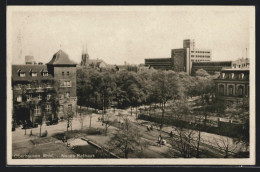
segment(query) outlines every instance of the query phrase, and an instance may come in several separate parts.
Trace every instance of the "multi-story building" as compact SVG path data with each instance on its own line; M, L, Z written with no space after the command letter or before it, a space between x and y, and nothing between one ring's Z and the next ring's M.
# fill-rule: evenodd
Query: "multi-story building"
M249 63L249 58L240 58L242 59L238 59L232 62L232 68L236 69L240 69L249 68L250 62Z
M250 73L248 69L222 69L220 75L217 79L214 80L216 85L216 97L221 100L233 102L236 101L240 101L244 99L249 99L249 87L250 89L249 80L249 75Z
M150 59L145 59L145 66L154 68L155 69L167 70L171 70L173 69L172 66L172 59L170 58L152 58Z
M76 103L77 99L76 90L76 63L72 62L67 54L60 49L58 52L54 54L50 62L45 65L40 64L38 65L12 65L12 82L13 96L14 114L15 120L29 120L33 122L37 121L37 118L42 117L44 111L44 118L47 119L47 115L52 118L59 117L63 117L69 111L76 112ZM57 100L59 104L57 116L53 116L55 115L51 100Z
M222 69L231 69L232 67L232 61L212 61L208 62L193 62L192 65L191 75L194 75L195 74L197 70L202 69L206 71L210 74L213 75L221 72Z
M211 50L205 49L201 49L195 48L195 40L193 39L188 39L183 41L183 48L176 49L172 49L171 57L172 59L173 70L179 72L186 72L191 75L191 71L193 62L210 62L211 60Z
M206 49L199 49L195 48L195 41L192 39L188 39L183 41L183 48L173 49L171 51L171 58L167 58L145 59L145 65L153 67L155 69L169 70L173 70L177 72L186 72L190 74L191 73L192 63L195 62L207 62L211 61L211 51Z

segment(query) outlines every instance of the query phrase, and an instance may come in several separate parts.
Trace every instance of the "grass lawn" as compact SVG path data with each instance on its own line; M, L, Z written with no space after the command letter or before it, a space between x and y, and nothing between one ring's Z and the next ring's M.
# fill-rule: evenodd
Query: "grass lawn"
M69 149L67 148L65 144L56 142L57 141L59 141L57 139L50 137L46 137L48 138L40 138L23 142L15 143L13 145L13 158L27 158L31 159L36 158L61 158L61 155L74 155L75 153ZM48 157L43 157L44 153L45 154L51 155Z

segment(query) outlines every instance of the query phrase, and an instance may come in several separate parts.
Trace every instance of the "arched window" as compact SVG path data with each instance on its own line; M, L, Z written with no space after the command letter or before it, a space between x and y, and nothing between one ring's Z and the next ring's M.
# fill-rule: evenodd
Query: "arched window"
M228 89L229 95L229 96L233 96L233 85L229 85Z
M238 95L239 97L243 97L244 93L244 89L243 86L240 85L238 88Z
M219 95L223 96L224 94L224 85L220 85L219 88Z

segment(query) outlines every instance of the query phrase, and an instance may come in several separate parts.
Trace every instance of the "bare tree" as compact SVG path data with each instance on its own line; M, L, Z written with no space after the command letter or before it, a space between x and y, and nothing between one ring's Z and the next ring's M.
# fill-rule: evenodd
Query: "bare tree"
M111 118L111 114L107 113L105 115L104 113L102 124L104 126L105 130L105 135L107 135L107 132L110 125L111 127L112 122Z
M68 108L66 111L66 116L65 117L67 121L67 133L70 126L71 130L72 132L72 122L74 114L72 110L73 109Z
M81 129L82 130L83 130L84 124L84 120L86 116L83 112L80 112L79 121L80 121Z
M135 151L135 152L139 153L143 151L144 150L144 146L140 146L142 145L141 138L141 136L138 129L137 130L137 126L132 124L129 119L125 117L123 120L124 122L121 128L117 130L116 134L111 138L111 145L113 145L112 149L118 150L123 153L124 157L124 158L128 158L129 154L130 153Z
M217 145L218 149L223 152L224 152L224 158L229 158L231 154L235 151L237 147L237 143L235 142L231 139L227 137L221 137L221 138L217 140L218 139L214 139L214 141Z

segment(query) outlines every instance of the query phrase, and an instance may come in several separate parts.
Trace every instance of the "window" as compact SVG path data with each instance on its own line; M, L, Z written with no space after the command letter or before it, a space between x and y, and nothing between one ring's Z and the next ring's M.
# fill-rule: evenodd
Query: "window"
M17 97L17 102L22 102L22 97L23 96L19 95Z
M50 112L51 110L51 105L47 104L46 107L46 112Z
M221 76L223 80L225 76L225 73L222 73Z
M37 96L38 100L42 100L42 95L40 94L38 94L38 98Z
M36 77L37 76L37 72L32 72L31 76L32 74L32 77Z
M48 76L48 72L43 72L42 75L44 76Z
M238 88L238 96L241 97L242 97L244 93L244 89L243 86L240 85Z
M71 81L61 81L61 87L71 87Z
M224 85L220 85L219 88L219 95L223 96L224 94Z
M34 115L40 115L40 110L39 106L35 106L34 111Z
M27 100L27 101L31 101L32 97L32 94L28 94L27 96L26 94Z
M239 77L240 79L244 79L244 73L241 73Z
M68 106L68 110L71 111L72 111L72 104L69 104Z
M25 72L20 72L19 76L21 77L25 77Z
M71 87L71 81L65 81L65 84L63 84L67 87Z
M70 96L70 92L66 92L66 97L69 98Z
M31 84L28 84L27 87L29 89L31 89Z
M67 71L67 75L69 76L69 71Z
M233 86L231 85L230 84L228 88L229 92L229 96L233 96Z
M51 94L47 94L47 100L50 100L51 96Z

